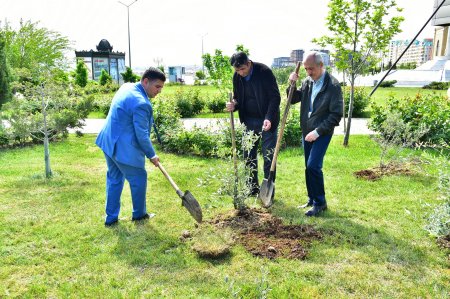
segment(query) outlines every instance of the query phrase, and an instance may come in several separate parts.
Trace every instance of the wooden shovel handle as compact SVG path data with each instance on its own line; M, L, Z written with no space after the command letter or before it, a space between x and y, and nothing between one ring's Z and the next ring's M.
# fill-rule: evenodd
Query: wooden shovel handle
M177 194L180 190L176 184L172 179L165 169L161 163L158 163L158 167L166 178L170 183L172 186L177 192Z
M293 96L294 91L296 87L295 82L291 81L290 82L290 87L286 105L281 123L280 130L278 134L276 146L274 152L272 161L270 171L273 172L275 171L276 163L279 150L281 145L281 141L283 136L285 125L287 119L291 101ZM296 69L295 67L295 72L297 75L301 66L301 62L297 62Z

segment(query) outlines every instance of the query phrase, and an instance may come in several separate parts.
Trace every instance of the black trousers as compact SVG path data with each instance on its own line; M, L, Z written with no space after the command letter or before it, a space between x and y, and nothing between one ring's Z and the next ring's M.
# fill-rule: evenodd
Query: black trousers
M257 154L260 140L262 140L262 152L264 160L264 178L268 178L269 174L274 151L276 145L277 137L277 130L271 131L262 131L262 127L264 119L247 118L244 122L248 131L252 131L256 134L260 136L254 144L252 149L249 151L244 151L244 158L246 159L246 163L247 167L251 169L251 182L254 188L259 188L258 173L258 165ZM275 180L275 174L274 176L274 182Z

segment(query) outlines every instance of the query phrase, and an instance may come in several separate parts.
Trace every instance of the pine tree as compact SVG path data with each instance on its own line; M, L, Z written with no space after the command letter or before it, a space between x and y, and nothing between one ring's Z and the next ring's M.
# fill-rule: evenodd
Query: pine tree
M88 79L88 71L86 67L84 62L81 60L79 60L77 64L76 70L75 81L76 84L82 87L85 87L87 83Z

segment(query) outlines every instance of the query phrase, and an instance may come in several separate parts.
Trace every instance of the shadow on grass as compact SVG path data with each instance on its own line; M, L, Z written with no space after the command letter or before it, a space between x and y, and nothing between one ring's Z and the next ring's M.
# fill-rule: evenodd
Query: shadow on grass
M293 224L312 224L323 234L323 238L320 244L314 244L310 251L317 256L326 255L329 248L336 248L340 253L349 252L357 252L363 255L365 260L369 260L372 263L390 263L402 265L413 265L426 266L428 257L426 252L414 244L414 240L406 240L398 238L387 232L384 227L375 225L368 225L366 226L356 222L357 218L352 218L339 212L337 207L331 207L319 217L315 218L309 218L303 214L308 209L299 209L296 207L285 205L282 200L277 200L271 210L272 214L283 219L286 223ZM322 262L326 263L330 261L326 257Z

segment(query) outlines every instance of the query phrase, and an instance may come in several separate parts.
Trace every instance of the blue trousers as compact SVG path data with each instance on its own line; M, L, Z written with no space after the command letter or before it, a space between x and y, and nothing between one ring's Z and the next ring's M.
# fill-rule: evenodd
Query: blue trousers
M117 220L120 212L120 200L125 180L126 179L129 183L131 191L133 209L132 214L132 218L138 218L143 216L147 213L146 208L147 173L145 168L139 168L123 164L110 157L105 154L108 170L106 180L106 218L105 223L111 223Z
M260 139L262 139L262 151L264 162L264 178L268 178L270 170L274 150L276 145L277 137L277 130L273 131L262 131L263 119L246 118L244 123L246 126L247 131L253 131L256 135L261 134L262 136L255 143L252 149L248 152L244 150L244 158L245 158L247 167L251 170L251 178L253 187L259 187L258 176L258 164L257 155ZM275 172L274 174L274 182L275 180Z
M319 137L313 142L309 142L305 141L303 136L302 144L303 144L305 160L305 175L308 197L313 200L313 205L322 205L326 203L323 173L322 170L324 157L327 149L333 135L324 135Z

